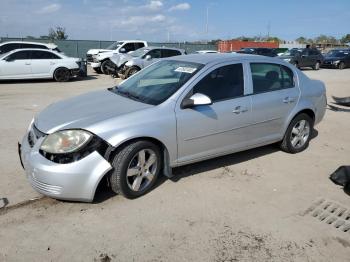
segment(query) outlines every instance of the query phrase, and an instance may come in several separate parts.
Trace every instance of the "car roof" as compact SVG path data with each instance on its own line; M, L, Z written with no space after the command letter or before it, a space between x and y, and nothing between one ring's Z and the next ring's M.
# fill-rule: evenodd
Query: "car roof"
M57 47L57 45L53 43L47 43L37 42L21 41L8 41L6 42L0 43L0 45L7 44L32 44L41 45L49 47Z
M148 46L146 47L141 48L144 49L162 49L175 50L184 52L183 51L185 50L176 48L171 47L167 47L163 46L164 47L154 46Z
M272 58L264 56L256 55L245 54L233 53L212 53L210 54L194 54L184 55L168 58L169 60L173 60L189 62L204 64L217 63L235 61L252 60L257 61L259 60L269 62L276 62L280 63L282 62L284 64L282 59L276 58Z

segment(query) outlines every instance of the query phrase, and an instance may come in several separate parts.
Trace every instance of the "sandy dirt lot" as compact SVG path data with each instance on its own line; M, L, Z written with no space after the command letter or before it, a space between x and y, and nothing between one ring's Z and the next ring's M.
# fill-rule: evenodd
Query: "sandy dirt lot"
M0 83L0 200L0 246L0 261L350 261L350 232L343 225L336 228L335 223L327 224L332 216L339 220L350 217L350 196L328 179L329 175L340 166L350 164L350 112L327 111L324 121L316 127L316 132L308 150L296 155L290 155L280 151L273 145L247 151L175 169L176 176L172 180L161 179L157 187L147 195L135 200L127 200L119 196L100 191L94 204L63 202L44 197L32 202L26 200L41 196L31 189L20 166L17 155L17 142L24 133L33 115L54 101L92 90L101 89L114 85L116 81L106 76L91 75L87 80L70 82L65 84L45 81L7 82ZM331 96L350 96L350 68L342 71L324 69L319 71L304 70L309 77L323 81L327 84L328 100L332 101ZM317 215L320 211L333 215L322 220ZM5 198L8 206L3 208Z

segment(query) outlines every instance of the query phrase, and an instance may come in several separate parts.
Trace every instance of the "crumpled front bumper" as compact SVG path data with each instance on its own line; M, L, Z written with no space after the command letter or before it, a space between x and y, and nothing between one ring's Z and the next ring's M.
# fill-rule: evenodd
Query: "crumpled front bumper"
M80 201L89 202L93 201L94 196L97 186L105 174L112 168L109 162L104 159L99 153L95 151L87 156L78 161L67 164L61 164L55 163L47 159L39 153L39 149L44 137L40 138L31 149L26 134L23 139L21 145L19 145L19 153L21 162L25 170L28 179L33 188L41 194L54 198L66 200Z

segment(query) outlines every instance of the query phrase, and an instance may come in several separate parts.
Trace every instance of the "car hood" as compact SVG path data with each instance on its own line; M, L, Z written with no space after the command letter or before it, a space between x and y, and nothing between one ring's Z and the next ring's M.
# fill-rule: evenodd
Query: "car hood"
M334 61L341 60L345 57L326 57L325 56L324 61Z
M133 58L132 57L132 56L128 54L115 54L109 59L118 67L119 67L123 64Z
M108 90L102 90L88 93L52 104L46 108L36 116L34 122L36 127L42 132L49 134L59 130L66 129L76 128L89 130L90 126L102 121L145 109L153 106L139 102L123 97Z
M103 49L91 49L89 50L88 50L87 54L95 55L101 53L106 52L110 52L113 50Z

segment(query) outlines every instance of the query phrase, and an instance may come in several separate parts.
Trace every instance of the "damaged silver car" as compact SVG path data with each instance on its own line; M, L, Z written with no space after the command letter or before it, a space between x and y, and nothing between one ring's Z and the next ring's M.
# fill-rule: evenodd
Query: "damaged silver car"
M39 192L54 198L84 201L92 201L97 187L103 178L107 178L112 190L128 198L135 198L145 194L151 189L160 175L172 176L171 168L277 142L282 150L291 153L301 152L308 147L314 125L318 124L324 116L326 108L326 93L324 84L319 81L311 80L295 67L279 59L248 55L216 54L196 54L170 58L154 63L115 87L82 95L51 105L34 117L19 147L20 157L31 185Z

